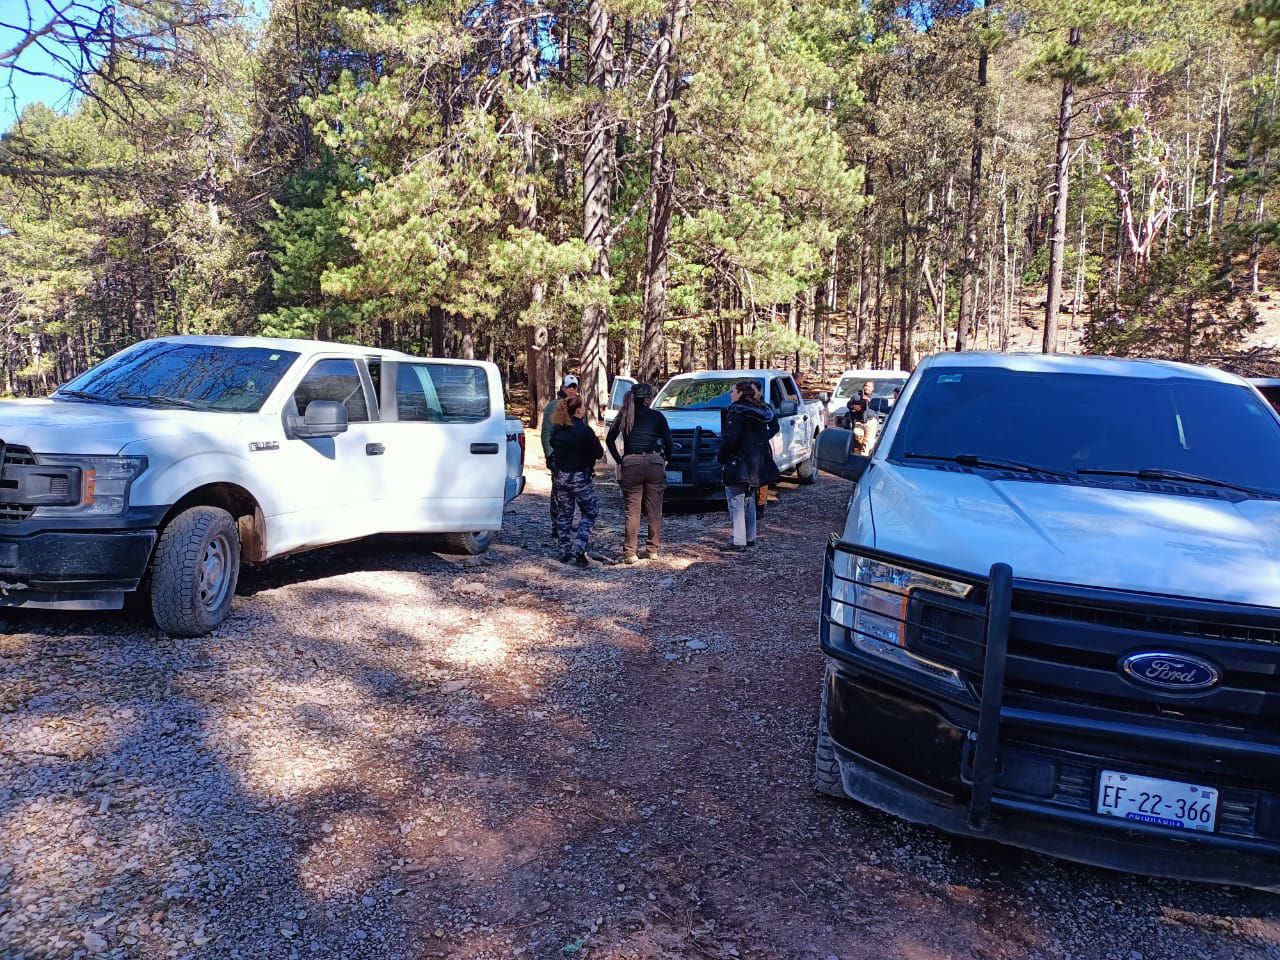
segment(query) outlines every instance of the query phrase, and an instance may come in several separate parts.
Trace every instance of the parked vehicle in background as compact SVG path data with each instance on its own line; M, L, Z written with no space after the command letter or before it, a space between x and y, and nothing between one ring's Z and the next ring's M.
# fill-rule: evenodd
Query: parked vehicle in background
M894 388L902 388L909 377L909 373L899 370L846 370L841 374L836 386L826 405L828 422L833 422L846 413L849 400L861 392L863 385L870 380L874 385L873 398L891 398ZM886 411L880 411L882 422Z
M613 381L610 392L609 402L603 413L604 426L606 431L612 426L614 420L621 409L627 394L637 381L633 378L624 376L617 376Z
M762 395L778 414L779 432L771 441L775 463L781 472L793 471L801 482L809 483L816 479L817 439L824 425L824 399L805 400L791 375L784 370L718 370L681 374L671 378L656 396L652 406L667 418L673 438L673 457L667 468L667 496L700 499L723 497L723 469L716 459L723 430L722 417L730 402L730 390L738 380L753 379L761 385Z
M146 590L158 626L175 635L200 635L213 629L227 616L242 562L257 563L289 553L381 533L439 533L450 550L481 553L501 526L504 504L523 491L524 430L520 420L506 417L498 368L491 363L419 358L391 351L312 341L238 337L170 337L138 343L77 377L46 399L0 402L0 607L114 609L134 590Z
M871 457L850 457L848 432L830 429L821 436L820 466L856 482L842 539L828 546L820 632L825 661L816 762L817 788L958 834L987 837L1093 865L1280 890L1280 522L1280 420L1246 381L1215 370L1165 362L1055 356L962 353L931 356L914 373Z
M1276 410L1280 414L1280 378L1256 378L1249 380Z

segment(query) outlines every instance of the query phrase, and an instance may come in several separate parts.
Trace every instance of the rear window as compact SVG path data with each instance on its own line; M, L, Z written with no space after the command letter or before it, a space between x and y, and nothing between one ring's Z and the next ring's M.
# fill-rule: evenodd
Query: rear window
M405 422L471 423L486 420L490 414L489 386L485 368L455 364L402 364L398 365L396 379L398 419Z
M144 342L115 355L64 385L52 395L57 400L148 406L163 406L238 413L257 412L280 380L298 358L297 352L266 347L238 347L165 341Z

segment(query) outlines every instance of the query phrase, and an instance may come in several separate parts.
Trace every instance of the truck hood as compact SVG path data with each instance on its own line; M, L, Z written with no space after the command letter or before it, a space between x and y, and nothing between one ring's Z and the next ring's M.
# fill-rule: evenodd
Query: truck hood
M79 455L116 455L127 443L155 438L187 435L197 431L219 432L237 418L233 415L183 410L175 417L175 410L34 399L0 402L0 439L7 444L25 446L37 453L55 453Z
M1018 578L1186 597L1280 607L1280 501L1247 500L1240 502L1121 489L990 478L978 474L901 466L878 460L863 480L873 516L876 548L983 575L997 562L1009 563Z
M699 426L704 430L718 435L721 427L721 408L704 410L665 410L661 411L666 418L671 430L692 430Z

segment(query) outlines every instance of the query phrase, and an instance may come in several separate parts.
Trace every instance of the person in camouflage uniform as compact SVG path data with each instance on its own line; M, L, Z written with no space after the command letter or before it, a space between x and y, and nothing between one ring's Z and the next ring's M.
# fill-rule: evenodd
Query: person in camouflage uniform
M592 477L596 461L603 456L603 449L598 438L584 421L585 405L580 397L570 397L559 403L553 413L551 443L555 465L553 493L558 521L558 539L561 553L560 560L584 568L588 566L586 552L591 532L598 516L598 501ZM579 513L579 522L574 524L575 506Z
M551 526L551 541L558 544L560 529L555 476L556 472L551 440L554 427L553 421L556 408L567 398L579 396L579 381L575 375L569 374L564 377L558 395L547 403L542 413L540 438L544 454L544 460L552 479L552 491L549 499Z

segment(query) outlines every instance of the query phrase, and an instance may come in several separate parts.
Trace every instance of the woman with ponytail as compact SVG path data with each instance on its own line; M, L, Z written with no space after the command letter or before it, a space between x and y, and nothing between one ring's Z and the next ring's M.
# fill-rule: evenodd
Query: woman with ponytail
M731 403L727 410L723 437L718 456L719 462L724 465L724 482L732 529L732 539L727 549L742 551L754 545L757 535L756 524L757 516L756 491L763 486L775 484L780 476L772 455L770 440L779 430L775 411L763 400L759 384L753 380L741 380L733 387L730 394Z
M623 562L630 564L636 562L642 508L648 519L648 539L643 557L656 560L661 548L663 494L666 486L666 464L673 452L669 426L664 415L650 407L655 393L651 385L638 382L626 396L622 407L606 437L606 445L619 468L619 481L626 512ZM621 434L624 447L619 451L616 441Z

